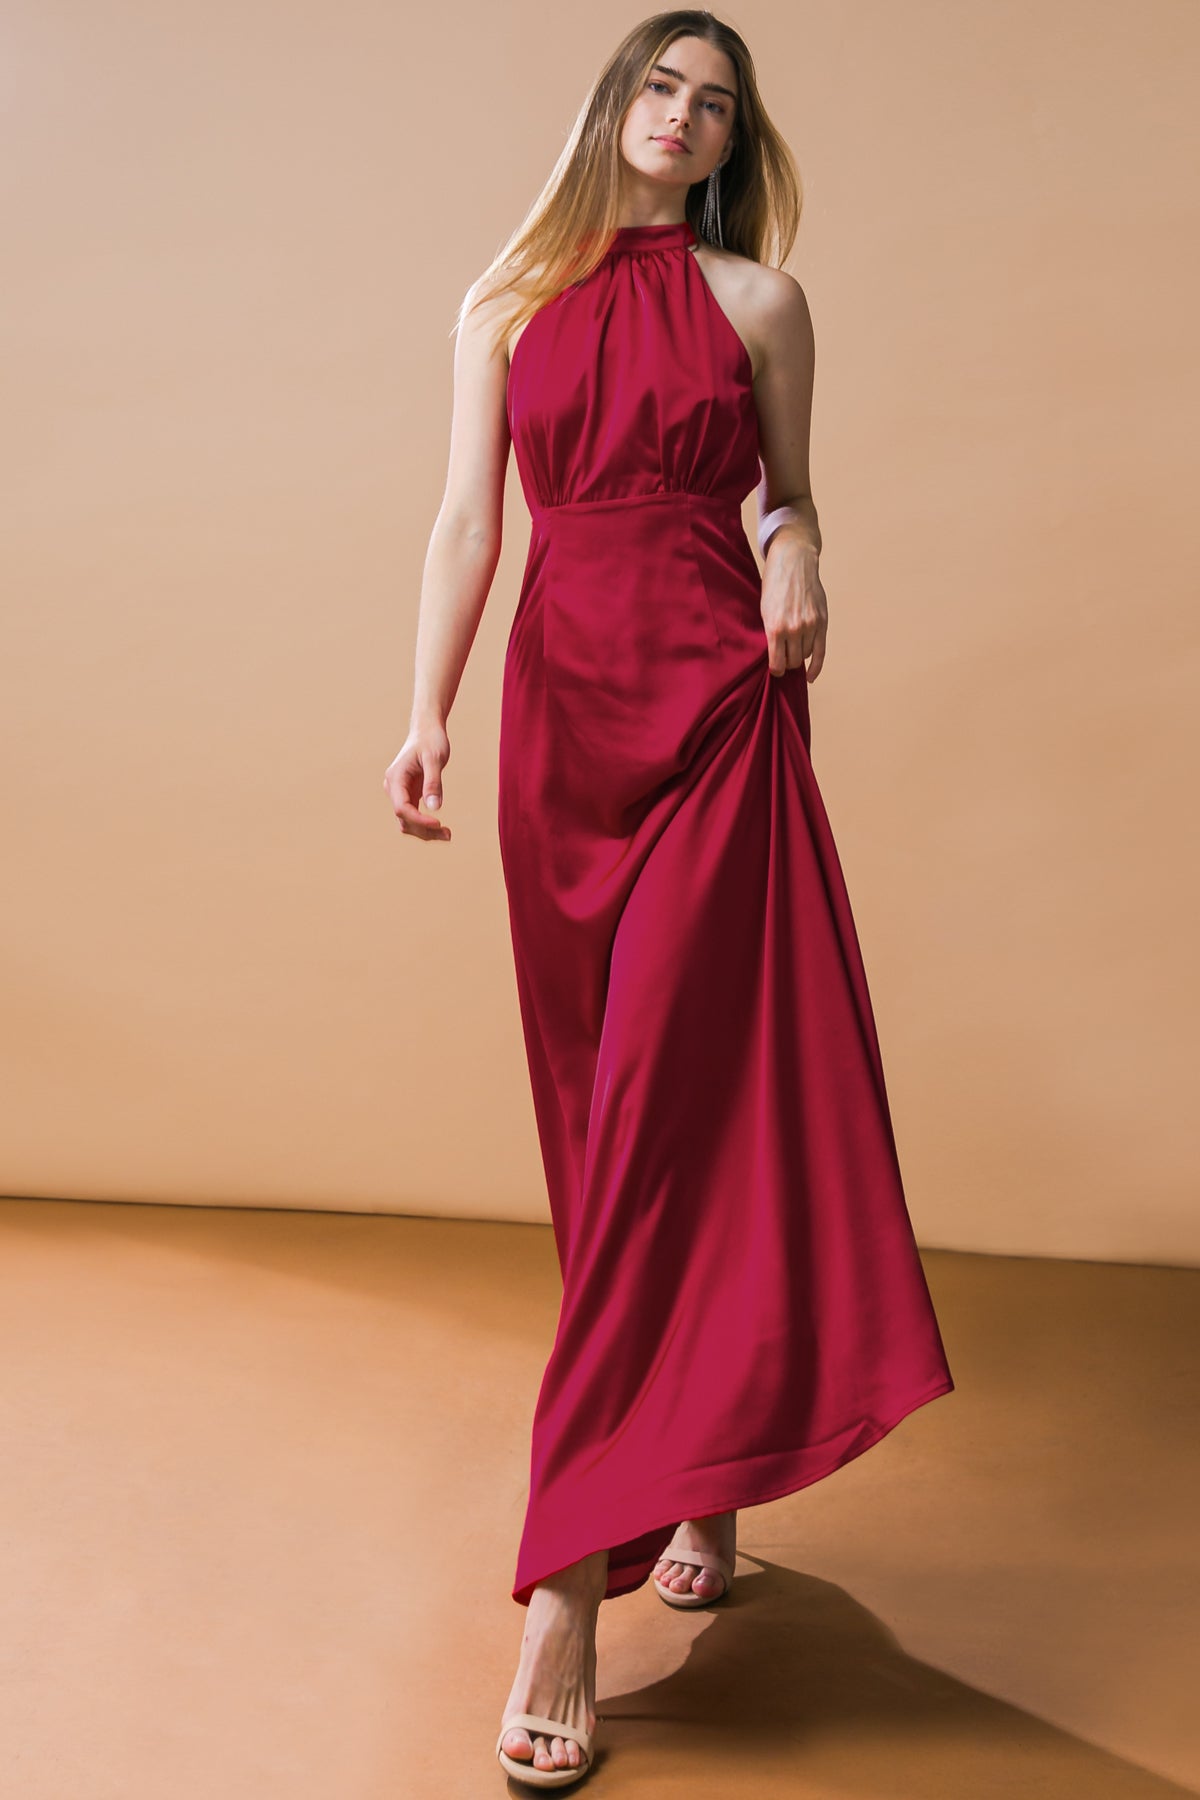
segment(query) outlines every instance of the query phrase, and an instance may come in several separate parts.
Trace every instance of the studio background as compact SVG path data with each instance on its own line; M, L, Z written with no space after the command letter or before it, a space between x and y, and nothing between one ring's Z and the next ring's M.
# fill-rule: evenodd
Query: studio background
M3 17L5 528L0 536L5 980L0 1185L4 1195L544 1220L548 1215L522 1044L495 825L499 687L529 521L510 462L503 556L449 724L444 845L402 837L381 781L407 730L421 567L446 475L455 307L544 183L596 68L640 12L607 5L551 14L528 3L435 10L384 6L40 4L10 0ZM1197 139L1200 12L1187 4L774 4L724 11L753 49L766 106L797 155L806 205L789 267L807 292L818 343L811 461L831 619L825 668L812 688L813 761L842 858L867 967L910 1212L922 1246L1185 1265L1200 1261L1194 1080L1197 744Z

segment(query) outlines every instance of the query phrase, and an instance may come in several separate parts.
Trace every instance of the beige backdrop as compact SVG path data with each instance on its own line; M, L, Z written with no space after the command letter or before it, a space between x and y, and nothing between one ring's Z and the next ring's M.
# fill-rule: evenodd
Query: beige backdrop
M547 1218L523 1053L494 820L500 671L529 529L512 466L504 555L450 724L445 846L402 838L380 781L407 728L417 584L446 466L454 306L542 184L596 67L640 12L624 7L461 6L329 5L9 2L3 32L6 443L3 662L5 1016L1 1188L8 1194ZM773 3L728 13L755 53L766 103L797 154L808 202L791 268L808 292L818 342L812 464L831 613L827 666L812 690L814 758L851 891L875 1005L911 1212L922 1245L1093 1258L1196 1263L1195 1023L1197 582L1196 137L1200 12L1189 3Z

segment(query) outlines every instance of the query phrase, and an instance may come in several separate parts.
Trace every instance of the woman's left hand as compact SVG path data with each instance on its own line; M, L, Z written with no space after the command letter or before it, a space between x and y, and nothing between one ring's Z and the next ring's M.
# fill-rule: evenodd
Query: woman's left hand
M809 684L817 678L824 660L828 615L826 596L818 571L819 552L808 542L789 539L786 525L772 537L763 573L761 612L768 645L770 674L780 676L807 663L806 675Z

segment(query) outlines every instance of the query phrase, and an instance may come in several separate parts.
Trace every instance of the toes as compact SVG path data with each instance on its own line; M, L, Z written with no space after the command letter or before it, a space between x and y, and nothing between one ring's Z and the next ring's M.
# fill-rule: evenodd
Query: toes
M515 1760L532 1762L533 1766L541 1770L578 1766L582 1755L579 1743L575 1739L565 1740L557 1736L550 1741L542 1733L531 1739L530 1733L524 1727L517 1727L505 1734L502 1745L505 1753Z
M707 1599L719 1596L727 1584L719 1571L690 1564L685 1565L668 1561L665 1557L656 1567L655 1576L660 1585L682 1594L691 1589L699 1596Z
M575 1740L566 1740L556 1735L549 1743L549 1748L543 1752L549 1759L548 1765L537 1763L538 1767L548 1766L552 1768L560 1768L568 1766L577 1766L579 1758L579 1747ZM544 1746L548 1740L544 1738L538 1738L537 1743ZM575 1756L570 1755L574 1750Z

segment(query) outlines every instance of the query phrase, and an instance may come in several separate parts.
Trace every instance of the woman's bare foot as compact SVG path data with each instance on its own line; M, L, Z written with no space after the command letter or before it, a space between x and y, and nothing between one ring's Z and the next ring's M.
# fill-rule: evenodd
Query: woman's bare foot
M736 1510L681 1523L668 1549L653 1571L655 1581L675 1593L683 1594L691 1590L706 1599L718 1598L724 1591L725 1583L719 1571L671 1561L671 1548L719 1555L732 1566L736 1555Z
M519 1666L501 1719L519 1712L537 1713L579 1727L590 1734L595 1728L596 1651L595 1636L599 1607L606 1588L608 1552L604 1549L537 1583L527 1608ZM503 1736L502 1749L515 1760L527 1761L540 1770L579 1766L585 1758L575 1738L547 1738L516 1725Z

